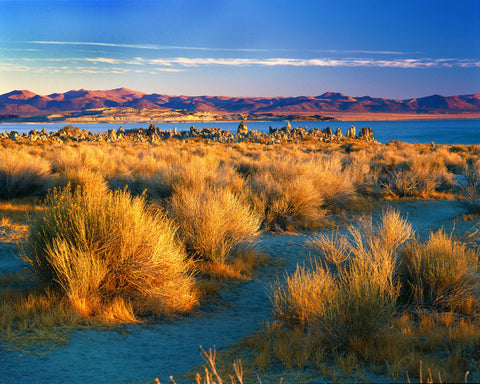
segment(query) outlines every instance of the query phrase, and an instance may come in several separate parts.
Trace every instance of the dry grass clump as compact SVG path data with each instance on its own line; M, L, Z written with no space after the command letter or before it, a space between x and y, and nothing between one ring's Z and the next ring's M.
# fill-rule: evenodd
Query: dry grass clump
M88 168L74 168L72 169L66 169L55 181L56 186L62 188L69 186L72 192L78 189L88 189L91 191L97 190L100 193L107 192L108 186L105 180L101 174Z
M449 311L465 313L471 313L479 309L480 299L479 293L480 281L478 255L464 246L461 242L454 240L442 231L431 233L429 240L421 245L417 240L408 245L402 253L399 274L402 279L403 297L409 303L435 309L441 311Z
M102 192L86 189L78 189L72 194L70 189L56 190L48 196L46 209L32 223L29 238L23 248L24 258L30 268L39 278L45 287L54 289L63 295L80 316L93 316L118 321L133 321L137 315L152 313L156 315L167 315L191 310L197 303L193 280L190 274L181 245L175 240L175 231L170 221L164 215L154 215L146 211L143 199L133 198L126 192Z
M360 177L362 171L361 167L356 168L346 160L344 156L336 155L324 155L319 158L313 163L309 164L310 168L307 174L311 175L323 201L323 207L332 212L338 212L352 204L357 198L357 183Z
M43 195L47 190L50 183L51 174L49 162L42 158L28 154L19 150L11 149L3 149L0 153L0 199L9 199L28 196L36 196Z
M250 195L249 197L256 210L263 215L263 227L269 230L293 230L299 228L307 228L311 229L318 228L326 213L323 207L324 201L313 175L308 172L311 168L298 164L276 161L265 165L256 172L250 175L247 180Z
M430 239L423 244L414 239L411 226L394 211L390 210L383 214L379 221L365 220L350 228L347 234L334 233L330 236L322 235L313 237L311 244L323 258L315 260L311 268L300 267L283 281L272 285L271 295L277 322L247 340L247 345L255 351L255 363L261 370L278 361L287 369L316 369L336 380L340 369L346 377L354 373L360 375L366 364L369 370L399 378L407 371L412 375L420 371L419 362L423 361L425 368L437 373L446 381L461 381L469 370L477 379L480 371L475 355L480 345L480 330L478 324L480 293L479 289L478 254L441 231L431 234Z
M32 277L24 275L0 276L0 318L0 343L28 350L33 346L38 350L38 346L46 348L65 343L72 328L82 325L87 326L88 320L80 318L62 298L58 293L47 290L42 292L32 289Z
M195 259L212 262L216 264L225 264L232 249L240 243L256 235L260 225L260 218L253 210L234 193L224 189L210 187L203 190L184 188L178 188L169 201L169 214L175 221L179 228L179 233L186 246L187 252Z
M263 217L262 227L268 230L292 230L306 228L313 229L319 227L327 212L322 207L323 201L318 191L315 187L312 179L304 176L297 176L294 180L288 181L277 181L270 173L260 173L248 179L248 185L251 192L250 199L255 208Z
M232 167L210 158L199 158L184 164L180 163L167 164L153 174L135 178L133 185L134 189L142 191L146 190L148 196L154 199L164 199L168 198L174 193L175 189L185 188L199 190L211 187L214 188L224 188L236 193L242 192L244 187L245 181Z
M429 197L435 192L453 186L453 175L449 173L443 162L430 156L412 153L410 158L400 161L392 166L385 168L379 177L379 181L384 194L391 197Z
M459 189L460 196L457 198L457 202L469 213L480 213L480 161L476 161L471 163L464 168L463 172L464 180Z
M315 237L311 244L324 253L326 263L316 262L312 271L299 268L292 276L288 276L284 284L278 283L272 288L272 298L276 317L290 324L300 324L307 327L319 329L322 334L337 345L348 345L354 340L366 340L375 337L390 325L394 317L399 288L394 278L396 251L412 234L411 227L394 211L387 211L377 224L367 220L359 226L350 228L350 239L345 234L338 237ZM336 273L332 273L329 264L333 266Z

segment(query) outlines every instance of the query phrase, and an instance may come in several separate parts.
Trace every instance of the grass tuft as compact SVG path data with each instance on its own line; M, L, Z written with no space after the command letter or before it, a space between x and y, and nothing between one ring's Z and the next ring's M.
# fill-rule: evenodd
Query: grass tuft
M378 223L374 223L370 220L365 220L357 226L350 228L350 237L336 234L330 238L323 236L312 239L311 244L323 254L325 261L316 261L310 271L299 266L293 275L287 276L284 284L274 284L271 294L276 317L290 324L299 324L308 328L319 328L322 333L336 344L345 345L354 340L363 340L374 338L389 326L394 318L396 301L399 293L399 286L394 280L396 251L412 234L411 227L392 209L383 214Z
M53 191L47 198L47 208L32 222L29 238L23 248L24 258L30 268L39 278L45 287L50 287L63 294L80 316L94 316L130 319L135 315L150 313L157 315L168 315L178 312L187 312L197 304L194 282L190 274L181 245L175 240L175 231L171 222L163 215L154 215L147 212L142 198L133 198L126 192L101 192L97 190L77 189L73 194L67 189ZM105 308L115 308L115 315L105 314Z
M9 199L30 196L41 196L46 192L50 183L51 174L50 165L48 161L40 157L33 156L27 153L10 149L3 149L0 153L0 199Z
M463 183L459 189L460 195L457 199L458 204L464 208L468 213L480 213L480 161L478 161L465 167L463 171L463 175L465 179Z
M175 191L169 203L170 215L175 221L179 228L179 233L186 245L187 252L195 259L212 262L216 264L223 264L227 262L233 248L245 240L257 235L260 224L260 217L234 193L225 189L213 188L207 188L203 190L180 188Z
M427 242L420 244L416 241L408 245L402 253L400 268L400 274L402 281L402 295L405 301L412 304L433 308L437 310L471 313L479 309L480 299L479 295L480 283L478 260L478 255L464 246L461 242L454 240L441 230L431 234Z

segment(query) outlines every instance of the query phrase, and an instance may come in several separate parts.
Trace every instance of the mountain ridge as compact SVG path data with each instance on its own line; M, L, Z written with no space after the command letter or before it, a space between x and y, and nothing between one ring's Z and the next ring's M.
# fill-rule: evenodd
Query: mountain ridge
M40 95L28 90L16 90L0 95L0 115L23 118L80 113L90 110L129 108L140 110L180 111L185 114L198 113L216 114L225 116L242 114L257 115L273 115L278 116L295 114L307 116L332 113L382 113L437 114L480 113L480 93L451 96L444 96L436 94L429 96L402 100L398 99L377 98L369 96L350 96L336 92L326 92L317 96L274 97L200 96L168 95L157 93L149 94L125 88L119 88L110 90L93 90L80 89L46 95Z

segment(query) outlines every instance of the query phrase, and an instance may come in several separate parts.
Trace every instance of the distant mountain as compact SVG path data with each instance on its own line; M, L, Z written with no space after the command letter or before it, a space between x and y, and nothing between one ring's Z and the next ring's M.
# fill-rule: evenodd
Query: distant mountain
M213 96L174 96L158 94L148 94L123 88L93 91L83 89L47 95L38 95L27 90L16 90L0 96L0 116L11 116L28 117L81 112L92 109L123 108L162 110L175 110L187 113L203 112L221 115L238 114L261 115L286 115L297 114L306 116L313 115L345 112L368 113L451 113L480 112L480 94L453 96L432 95L427 97L405 100L364 97L352 97L339 93L327 92L317 96L282 97L235 97Z

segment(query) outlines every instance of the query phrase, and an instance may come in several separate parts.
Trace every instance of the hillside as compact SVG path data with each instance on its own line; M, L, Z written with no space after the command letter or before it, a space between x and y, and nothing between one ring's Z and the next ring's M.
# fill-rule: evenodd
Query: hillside
M282 97L237 97L215 96L174 96L159 94L148 94L123 88L93 91L83 89L47 95L38 95L27 90L16 90L0 96L0 120L66 120L70 119L99 120L126 120L130 118L150 116L169 118L185 118L190 117L220 119L236 118L263 119L293 115L298 118L320 118L325 115L338 116L344 114L474 114L480 113L480 94L449 96L434 95L426 97L405 100L349 96L339 93L327 92L317 96Z

